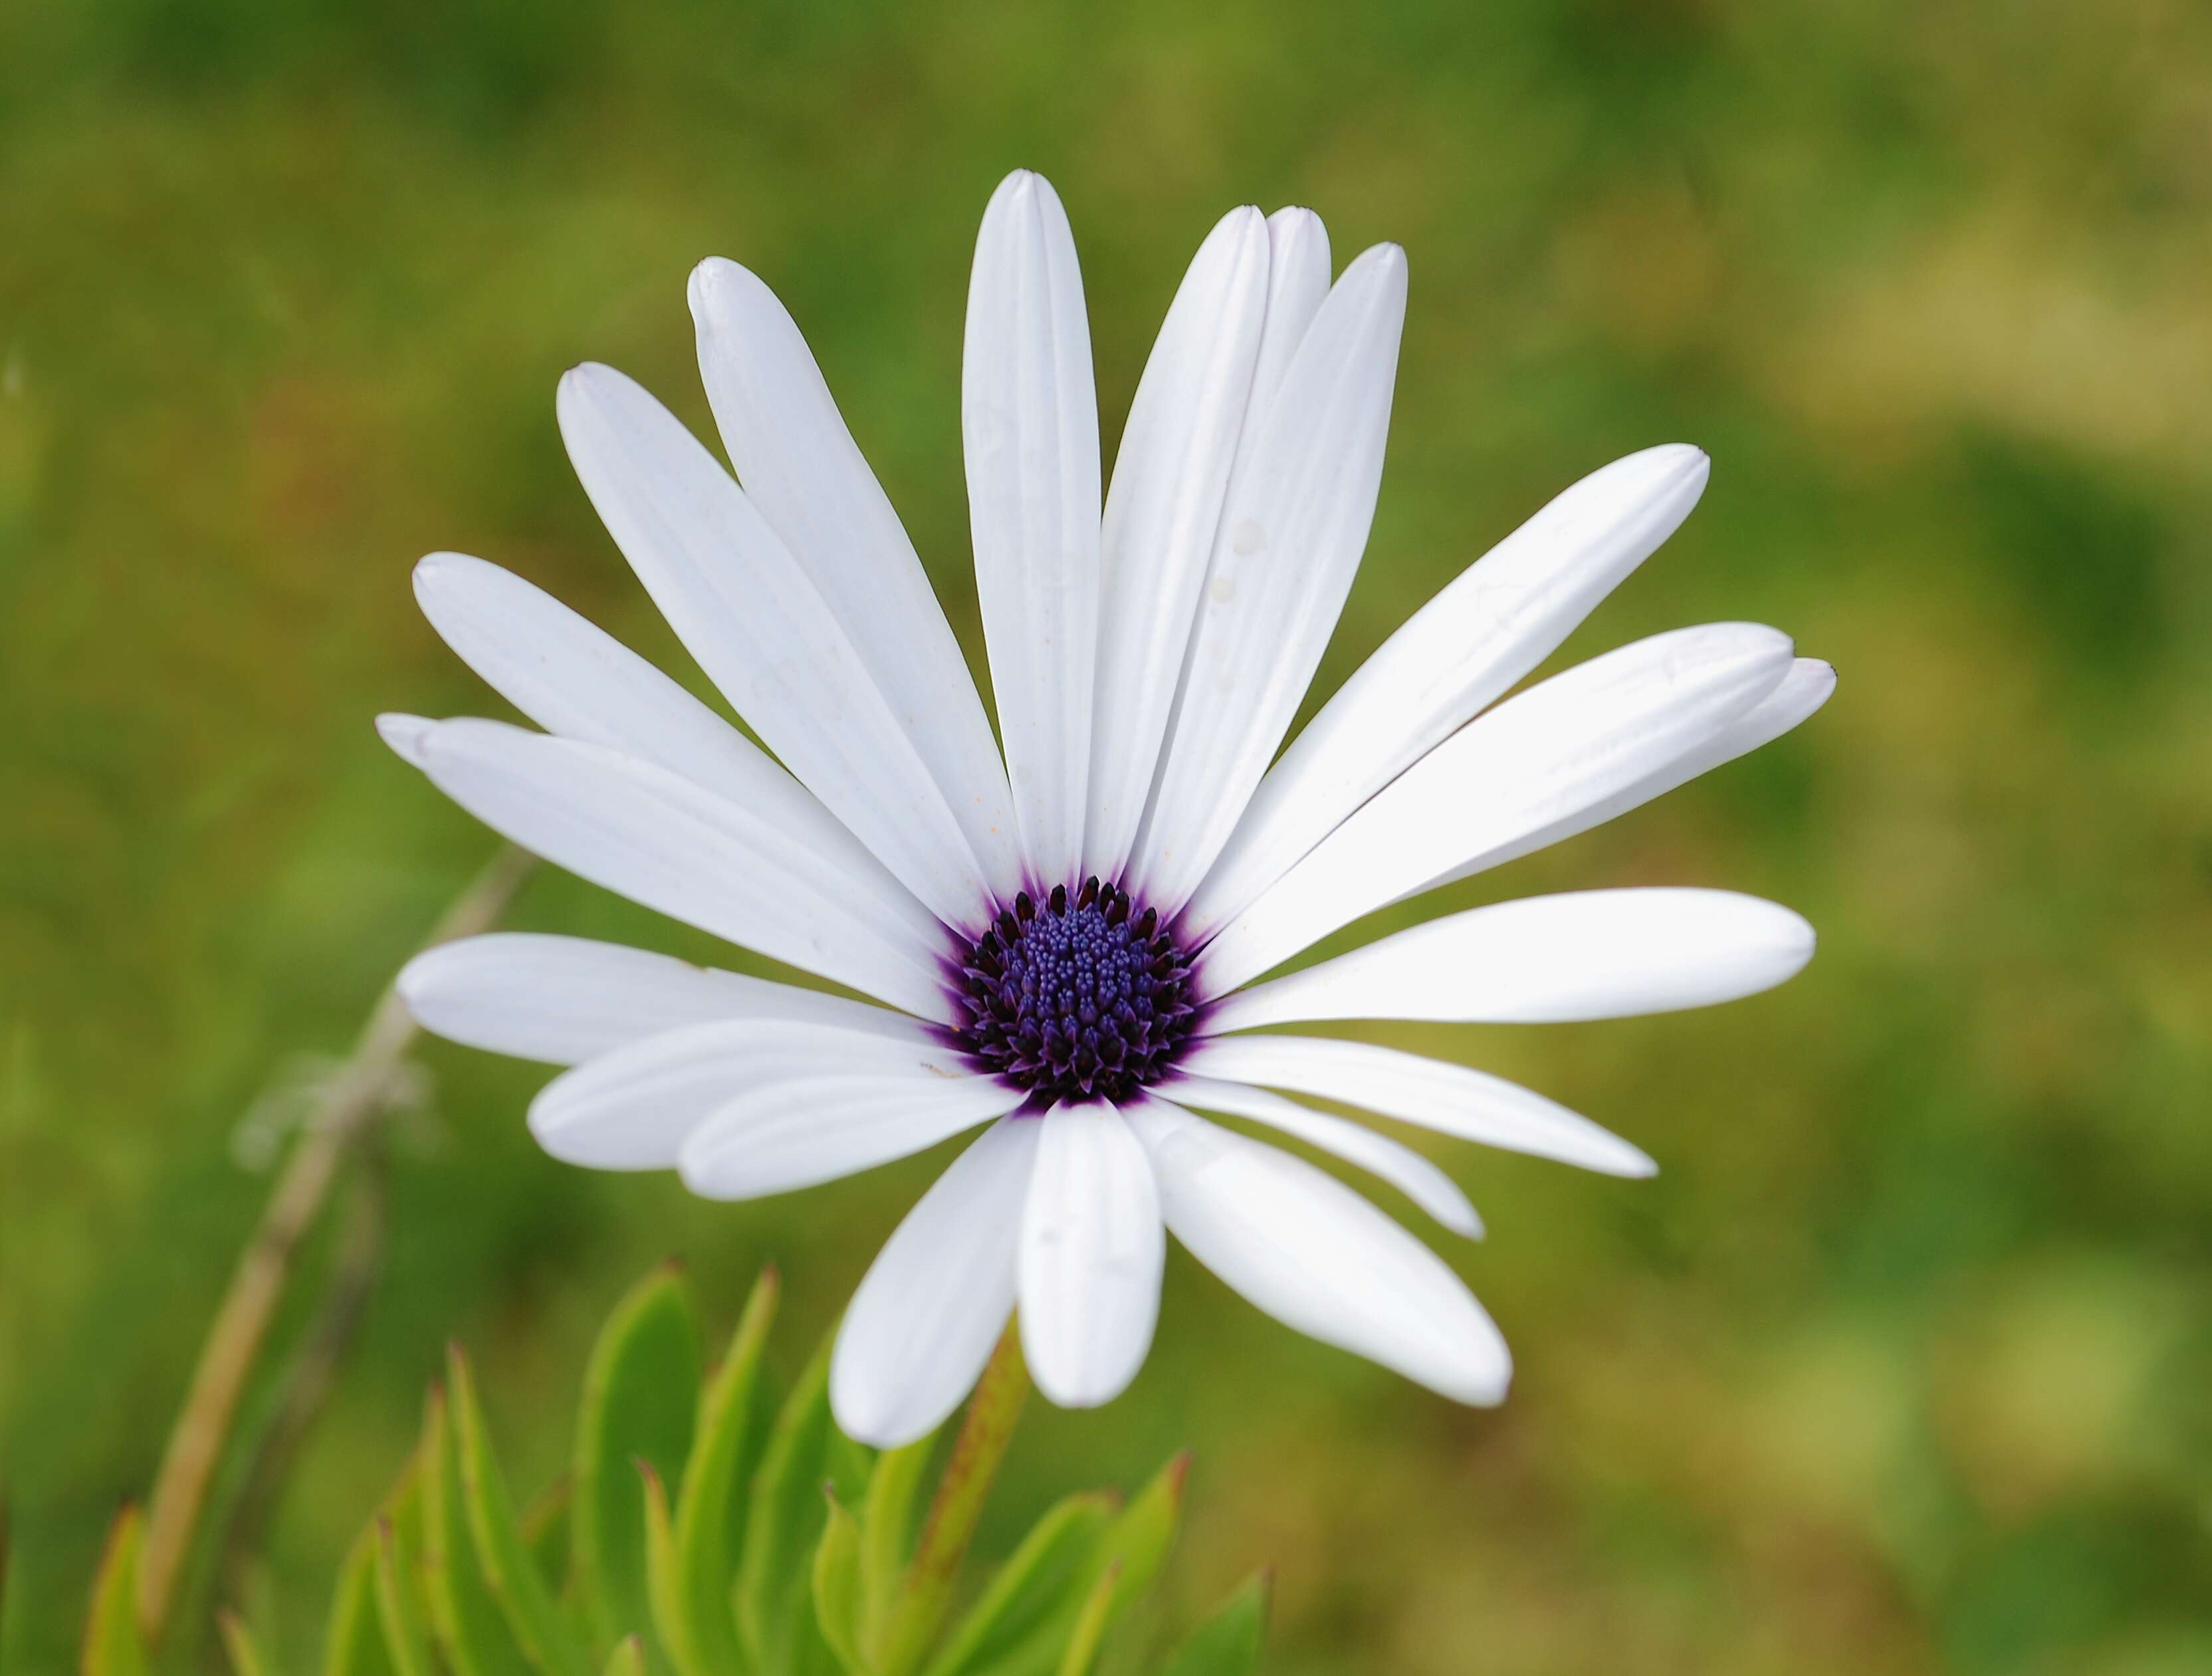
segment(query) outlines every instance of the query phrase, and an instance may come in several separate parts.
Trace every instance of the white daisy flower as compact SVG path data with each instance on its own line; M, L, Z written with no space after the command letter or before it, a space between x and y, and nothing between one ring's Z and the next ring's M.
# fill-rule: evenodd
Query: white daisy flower
M571 370L557 398L566 447L608 530L684 643L768 752L673 681L524 580L472 557L434 555L415 574L422 608L453 648L544 732L486 720L385 717L385 737L454 800L522 847L633 900L868 998L856 999L574 938L495 933L436 949L406 969L401 990L424 1026L463 1043L569 1066L532 1104L532 1131L556 1157L604 1169L675 1169L697 1193L736 1200L828 1181L988 1126L918 1203L868 1272L840 1331L831 1391L844 1430L883 1446L922 1436L959 1405L1015 1307L1036 1384L1060 1405L1102 1404L1133 1378L1155 1330L1166 1231L1262 1310L1465 1403L1499 1401L1511 1367L1502 1336L1451 1267L1333 1175L1196 1112L1274 1129L1380 1177L1455 1233L1480 1232L1475 1210L1427 1158L1295 1095L1617 1175L1650 1174L1643 1151L1539 1095L1468 1067L1356 1041L1255 1029L1327 1020L1575 1021L1707 1005L1778 984L1810 957L1812 929L1784 908L1718 890L1617 890L1537 897L1451 914L1280 977L1274 969L1375 911L1585 829L1778 736L1819 707L1833 677L1773 628L1731 622L1661 634L1504 696L1688 514L1709 469L1695 447L1653 447L1577 483L1443 590L1370 658L1277 757L1353 580L1377 494L1407 285L1404 252L1377 246L1333 281L1322 223L1306 210L1232 211L1206 239L1174 300L1137 392L1105 499L1085 302L1070 226L1049 185L1025 172L1005 181L985 212L969 292L961 407L976 574L1004 754L911 543L848 431L797 326L760 278L714 259L690 279L702 376L735 475L638 385L602 365Z

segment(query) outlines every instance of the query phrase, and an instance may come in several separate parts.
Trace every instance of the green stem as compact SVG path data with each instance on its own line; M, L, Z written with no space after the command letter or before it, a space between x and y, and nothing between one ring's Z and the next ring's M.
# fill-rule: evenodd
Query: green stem
M1021 1349L1018 1321L1010 1321L978 1382L943 1477L935 1492L886 1637L878 1676L910 1676L932 1648L950 1606L957 1577L988 1493L1006 1453L1031 1385Z

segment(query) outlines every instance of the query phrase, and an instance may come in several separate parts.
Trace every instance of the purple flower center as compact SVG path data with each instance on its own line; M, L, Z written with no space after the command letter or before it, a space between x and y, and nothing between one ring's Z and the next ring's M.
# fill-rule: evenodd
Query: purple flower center
M1120 1102L1158 1078L1170 1066L1191 1030L1190 962L1149 908L1139 912L1129 892L1091 877L1073 895L1057 885L1042 904L1024 891L963 955L958 996L969 1021L957 1033L961 1045L999 1073L1048 1102L1097 1096Z

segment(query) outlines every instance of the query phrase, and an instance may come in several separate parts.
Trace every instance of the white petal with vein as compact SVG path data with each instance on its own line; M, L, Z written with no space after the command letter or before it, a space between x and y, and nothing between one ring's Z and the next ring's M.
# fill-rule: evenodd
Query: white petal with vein
M1157 1322L1165 1237L1158 1192L1144 1149L1112 1104L1056 1105L1045 1117L1023 1221L1019 1262L1020 1316L1024 1351L1040 1390L1061 1406L1093 1407L1121 1394L1142 1365Z
M1131 865L1140 892L1166 916L1178 911L1218 854L1290 724L1338 618L1364 545L1378 490L1406 301L1406 259L1395 245L1364 252L1332 289L1305 333L1270 404L1254 420L1258 435L1231 483L1158 775Z
M1201 941L1234 915L1370 797L1510 688L1550 654L1613 587L1673 533L1696 504L1710 473L1705 453L1684 444L1651 448L1614 462L1568 488L1408 619L1342 686L1267 773L1219 859L1192 899L1183 921L1188 934Z
M1469 1237L1480 1237L1484 1230L1480 1217L1462 1191L1436 1163L1405 1145L1362 1125L1297 1104L1266 1089L1184 1075L1169 1084L1168 1092L1177 1103L1265 1124L1365 1169L1395 1187L1446 1227Z
M635 383L605 366L581 365L562 377L556 406L563 437L580 479L616 542L679 637L729 701L797 778L948 925L980 926L989 890L979 864L908 731L814 581L732 478L684 426Z
M714 258L695 268L690 287L702 374L720 434L744 490L821 592L941 792L993 888L1008 900L1021 884L1020 854L1006 776L983 707L960 649L906 531L846 426L805 338L782 305L759 277L734 263Z
M975 1383L1014 1306L1019 1230L1041 1125L1031 1120L1007 1119L993 1125L950 1166L902 1221L862 1280L839 1330L830 1369L830 1402L839 1426L850 1436L879 1448L896 1448L927 1435L947 1418Z
M1656 1171L1648 1155L1582 1116L1525 1088L1477 1070L1365 1042L1274 1035L1212 1037L1193 1045L1183 1063L1192 1075L1302 1093L1360 1108L1468 1140L1621 1176L1649 1176Z
M526 932L494 932L443 944L418 955L403 969L395 984L417 1023L441 1036L489 1051L560 1065L574 1065L650 1036L696 1024L743 1018L839 1023L858 1029L910 1030L907 1017L843 997L691 963L663 954L586 938Z
M1100 603L1100 452L1087 318L1073 235L1058 197L1042 178L1024 171L1007 177L989 201L978 240L969 296L963 368L963 435L978 593L1017 817L1035 881L1043 886L1074 882L1082 860Z
M1502 1400L1510 1379L1511 1358L1500 1333L1462 1281L1430 1250L1372 1204L1314 1166L1153 1098L1132 1109L1128 1119L1152 1159L1169 1228L1197 1260L1260 1309L1307 1335L1371 1359L1457 1401L1489 1406Z
M939 963L945 948L942 927L850 836L792 823L782 811L762 811L708 792L666 769L608 749L489 721L469 720L411 725L401 732L406 753L449 797L512 841L583 878L734 942L941 1022L954 1022Z
M1084 871L1109 881L1121 877L1144 812L1245 418L1267 308L1269 264L1268 228L1256 210L1247 207L1224 216L1203 243L1171 305L1131 406L1103 513L1097 701Z
M1290 1022L1376 1017L1494 1023L1553 1023L1629 1017L1712 1005L1759 993L1794 976L1811 959L1815 938L1811 925L1788 908L1742 894L1710 890L1649 888L1589 891L1520 899L1449 915L1378 940L1358 950L1226 998L1208 1018L1207 1028L1221 1033Z
M1791 668L1790 641L1777 630L1752 624L1717 624L1669 632L1615 650L1539 683L1486 714L1438 746L1342 823L1222 931L1202 954L1198 981L1206 996L1225 994L1347 923L1445 878L1474 871L1526 838L1602 802L1699 746L1774 690Z

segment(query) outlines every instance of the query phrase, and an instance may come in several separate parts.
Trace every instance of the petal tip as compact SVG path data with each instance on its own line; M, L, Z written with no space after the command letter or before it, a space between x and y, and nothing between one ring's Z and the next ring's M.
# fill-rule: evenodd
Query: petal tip
M402 713L385 713L375 719L376 730L387 745L404 759L418 767L423 766L428 738L438 725L429 719Z

